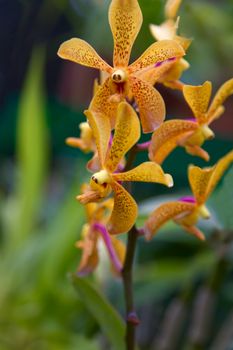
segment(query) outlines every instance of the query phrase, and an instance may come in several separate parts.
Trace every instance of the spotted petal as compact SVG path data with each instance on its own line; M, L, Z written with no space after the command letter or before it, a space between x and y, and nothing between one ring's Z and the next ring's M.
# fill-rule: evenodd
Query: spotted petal
M113 61L114 67L126 67L128 64L132 46L139 31L141 27L142 21L142 13L137 0L112 0L109 10L109 21L113 36L114 42L114 54Z
M183 89L183 93L186 101L192 110L196 118L200 124L206 123L207 122L207 118L206 114L211 94L212 89L212 85L211 82L207 81L202 85L198 86L186 85L184 85Z
M103 115L93 113L91 110L86 110L84 113L88 119L90 125L92 129L94 138L96 143L96 146L98 151L98 155L101 167L103 167L103 166L108 148L111 132L110 122L108 118Z
M78 274L82 276L88 275L90 273L94 271L94 270L97 266L99 261L97 247L97 239L93 237L90 233L91 232L87 232L87 233L83 239L83 240L79 241L76 243L76 247L82 249L82 255L80 263L78 267Z
M163 41L156 42L151 45L134 63L129 66L129 71L131 72L135 72L146 67L152 66L156 65L156 63L165 61L166 60L172 58L180 58L185 55L185 51L184 50L176 41L170 40L161 40Z
M132 197L121 185L114 181L111 185L114 192L114 205L112 214L109 222L108 229L111 234L118 234L122 233L127 232L131 229L135 222L137 217L138 211L137 205L135 201Z
M90 104L89 108L95 115L97 123L100 118L106 118L110 120L111 125L112 129L115 125L116 117L117 103L111 101L110 99L111 95L110 82L110 78L107 78L104 83L97 91L95 95Z
M208 120L211 119L213 119L213 116L219 108L221 108L222 105L228 97L232 94L233 94L233 79L230 79L221 86L217 92L212 102L208 111ZM218 116L218 113L217 114Z
M140 137L140 124L136 113L132 107L126 102L121 102L118 107L117 114L117 118L114 135L113 142L110 150L109 155L105 164L105 168L108 169L111 173L115 171L119 163L128 150L137 142Z
M232 151L218 161L214 166L202 169L196 166L191 165L188 171L188 175L191 188L198 204L204 204L212 192L227 169L233 161L233 151Z
M170 220L181 214L187 214L192 212L196 207L196 205L192 203L178 201L176 202L170 202L163 204L153 211L152 213L146 221L144 226L145 236L147 240L150 240L156 234L160 227Z
M163 100L161 96L157 90L153 88L153 86L146 82L134 76L130 76L130 83L131 89L139 109L140 116L143 130L144 133L148 133L154 131L163 121L165 117L165 105Z
M190 121L180 120L170 120L162 124L153 134L151 142L149 149L149 156L150 160L154 161L160 164L164 161L167 156L179 145L179 140L180 140L192 133L198 128L198 124L194 122Z
M107 64L87 42L81 39L75 38L73 38L69 40L64 42L60 47L58 51L58 56L62 58L82 65L102 70L106 71L110 73L112 71L112 67Z
M147 182L151 182L160 183L165 185L169 187L173 187L173 180L170 174L165 174L162 169L158 164L151 162L144 162L135 168L129 171L122 173L113 174L112 177L117 181L130 181Z

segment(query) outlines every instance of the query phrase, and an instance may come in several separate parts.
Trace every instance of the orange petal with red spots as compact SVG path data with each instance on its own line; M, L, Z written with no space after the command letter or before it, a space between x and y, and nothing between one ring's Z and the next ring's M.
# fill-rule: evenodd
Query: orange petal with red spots
M137 0L112 0L109 9L109 21L114 41L114 54L113 61L114 67L126 67L128 64L132 46L134 42L141 27L142 21L142 14Z
M81 39L75 38L73 38L61 44L61 45L58 51L58 56L62 58L82 65L102 70L106 71L110 73L112 71L112 67L107 64L87 42Z
M111 102L111 99L110 78L107 78L104 83L97 91L94 97L91 102L89 108L96 116L96 120L103 117L109 119L111 124L111 127L114 128L116 119L116 112L118 104L119 103L113 102Z
M227 169L233 161L233 150L225 156L220 159L214 166L202 169L196 166L191 165L188 171L188 175L191 188L198 204L204 204L212 192Z
M172 121L167 121L162 124L153 134L149 148L149 156L150 160L154 161L160 164L164 161L167 156L173 151L175 147L179 146L179 140L192 133L198 128L198 124L194 122L190 121L180 120L170 120Z
M196 205L192 203L191 203L179 201L175 202L170 202L163 204L153 211L152 213L146 221L144 226L145 236L147 240L148 240L152 239L155 234L156 234L160 227L170 220L181 214L191 213L196 207Z
M111 234L118 234L122 233L127 232L131 229L135 222L138 214L138 210L137 205L135 201L132 197L121 185L114 181L111 185L114 192L114 205L112 214L109 222L108 229Z
M208 111L208 120L211 119L216 119L212 117L215 114L219 107L223 106L222 105L229 96L233 94L233 79L230 79L221 86L217 92L212 102Z
M169 187L173 187L173 180L170 174L165 174L162 169L161 166L155 163L151 162L144 162L135 168L129 171L122 173L117 173L112 175L113 178L117 181L126 181L147 182L151 182L160 183L165 185Z
M138 117L136 113L132 107L126 102L121 102L118 107L117 112L117 117L114 134L113 141L107 160L105 164L105 168L111 172L115 171L119 163L124 156L131 147L137 142L140 137L140 125Z
M188 154L195 156L197 156L208 162L210 158L210 157L207 151L206 151L199 146L198 145L194 145L192 146L188 145L184 147L186 148L185 149Z
M81 260L79 264L78 269L77 271L79 275L84 276L94 271L94 270L97 266L99 261L97 247L97 238L92 236L90 233L90 228L89 230L83 239L83 240L76 242L76 247L80 249L82 249L82 255Z
M92 129L94 138L96 143L96 148L97 146L99 161L102 168L103 166L108 148L111 132L110 122L108 118L106 116L98 114L93 113L91 110L86 110L84 113L86 116Z
M129 66L129 71L131 72L135 72L146 67L150 67L156 66L156 63L159 63L164 61L168 59L176 58L180 58L185 55L185 51L184 50L176 41L170 40L161 40L163 41L156 42L149 47L136 61Z
M165 105L163 99L158 91L152 86L146 82L142 80L132 76L130 79L130 84L132 92L139 109L140 119L141 119L142 127L144 133L149 133L155 130L163 121L165 117Z
M211 82L207 81L202 85L198 86L186 85L184 85L183 89L183 93L186 101L192 110L194 115L200 124L205 123L207 122L207 118L206 114L211 94L212 90L212 86Z

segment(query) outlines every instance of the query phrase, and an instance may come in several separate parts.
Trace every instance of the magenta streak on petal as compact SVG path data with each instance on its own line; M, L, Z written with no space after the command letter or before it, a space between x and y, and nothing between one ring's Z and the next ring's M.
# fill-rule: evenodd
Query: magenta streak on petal
M174 61L178 58L174 57L172 57L168 59L163 61L157 62L154 66L155 68L159 67L165 63L168 62Z
M186 121L191 121L197 123L197 120L194 118L185 118Z
M111 147L112 145L113 140L113 136L111 132L108 146Z
M147 150L151 143L151 141L147 141L147 142L137 144L137 148L142 151L145 150Z
M192 196L183 196L185 197L181 197L179 200L183 202L191 203L195 204L196 202L195 198Z
M93 228L99 232L101 234L104 241L109 254L111 260L114 266L118 272L121 272L122 270L122 265L118 258L114 249L111 241L110 236L105 226L99 223L95 223L93 226Z

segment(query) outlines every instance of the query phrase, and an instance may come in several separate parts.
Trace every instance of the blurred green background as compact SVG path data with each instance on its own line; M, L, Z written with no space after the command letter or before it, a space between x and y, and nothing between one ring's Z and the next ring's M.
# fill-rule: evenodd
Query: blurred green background
M85 162L89 157L65 146L64 139L68 136L78 136L78 124L85 119L81 111L88 106L91 97L93 80L97 75L96 71L60 60L56 53L61 42L74 36L80 37L90 42L106 60L111 63L112 55L112 40L107 18L108 0L1 0L0 5L0 40L1 46L0 69L0 260L0 350L26 350L121 349L122 324L111 308L102 298L102 294L115 304L120 314L124 315L121 281L111 277L107 260L104 256L96 274L89 279L91 283L79 280L75 281L74 289L68 274L75 271L81 254L74 246L84 222L83 208L74 200L82 182L89 176L85 169ZM233 168L231 168L208 203L213 216L209 223L200 223L208 238L207 243L200 243L185 234L172 224L164 227L154 241L149 244L139 240L135 270L135 290L137 310L142 321L137 333L137 338L140 349L212 349L216 350L233 349L233 282L233 244ZM212 80L214 92L226 80L233 76L233 0L203 1L185 0L180 11L180 33L194 39L186 58L192 66L184 75L182 81L191 84L200 84L207 80ZM140 201L141 215L139 222L162 200L188 194L186 171L189 162L201 165L205 163L184 153L184 149L178 149L165 161L164 168L173 175L176 185L172 191L156 185L133 185L134 195ZM226 102L226 113L212 126L217 135L215 141L207 142L205 147L211 155L211 164L232 149L233 139L232 96ZM162 23L164 0L139 0L144 16L143 26L132 53L132 59L138 56L153 40L148 29L149 23ZM191 113L180 93L158 86L166 102L168 117L190 117ZM91 288L94 283L100 294ZM147 159L144 154L138 160Z

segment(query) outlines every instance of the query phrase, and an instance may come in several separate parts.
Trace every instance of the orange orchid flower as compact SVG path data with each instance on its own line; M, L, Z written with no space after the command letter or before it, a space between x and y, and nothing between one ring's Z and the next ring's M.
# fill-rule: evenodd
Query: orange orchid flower
M202 85L198 86L184 85L183 92L185 99L189 105L195 117L193 120L169 120L162 124L153 134L151 143L149 147L149 159L161 164L168 155L178 146L185 147L187 153L200 157L207 161L209 160L209 154L204 150L201 147L205 141L214 137L214 132L208 127L213 121L221 116L224 111L223 104L229 95L233 94L233 79L231 79L221 85L208 109L212 88L211 82L207 81Z
M121 272L125 256L125 246L122 241L119 240L113 236L110 236L106 228L106 224L109 219L113 206L113 199L109 199L105 201L100 203L90 203L85 206L87 219L87 223L83 227L81 235L82 239L76 242L76 247L82 250L82 255L80 263L77 271L79 275L83 276L88 274L94 271L98 264L99 260L99 253L98 248L99 242L101 239L104 243L110 258L111 263L114 274L120 274ZM85 191L86 186L84 186L82 191L86 192Z
M58 51L58 55L62 58L87 66L107 72L109 76L106 80L93 99L90 108L93 114L96 119L96 123L101 123L100 119L105 118L110 118L112 129L115 125L115 119L117 104L128 96L133 96L138 106L143 130L146 133L151 132L163 122L165 115L165 107L164 102L159 92L148 83L139 78L137 74L140 70L150 68L161 62L165 61L171 58L181 58L185 53L183 49L177 42L170 40L164 40L153 44L133 63L129 65L129 60L132 46L140 29L142 22L142 14L137 0L112 0L109 9L109 21L114 41L113 67L106 63L86 41L75 38L68 40L61 45Z
M186 52L189 47L192 40L177 35L179 21L179 17L177 17L177 13L181 4L182 0L168 0L165 6L165 21L160 25L150 24L150 30L153 36L157 41L168 40L174 40L183 47ZM163 83L166 86L175 89L182 89L183 85L179 80L183 72L188 69L190 65L187 61L182 58L178 58L174 60L167 60L156 69L143 73L139 76L149 82L153 85L157 82Z
M110 124L108 119L103 119L100 130L91 111L85 112L94 134L98 152L101 170L93 175L90 182L90 190L76 198L83 204L98 201L108 196L113 190L114 194L114 207L108 225L108 229L111 234L116 234L126 232L132 227L136 219L138 210L137 205L133 198L124 188L120 183L124 181L155 182L163 184L169 187L173 185L173 181L171 175L164 173L161 167L153 162L146 162L129 171L123 172L116 172L119 163L129 149L137 142L140 137L140 124L136 113L132 107L127 102L121 102L118 106L117 113L117 117L114 135L110 149L108 148L110 129Z
M193 196L181 198L180 200L163 204L156 209L154 211L147 220L142 230L145 234L146 239L150 240L158 231L160 227L170 220L172 219L176 223L181 226L184 230L202 240L205 239L204 235L196 226L196 224L200 218L208 219L211 215L205 205L206 202L226 170L233 161L233 151L231 151L217 162L214 166L202 169L196 166L191 165L188 170L189 181L193 194Z

